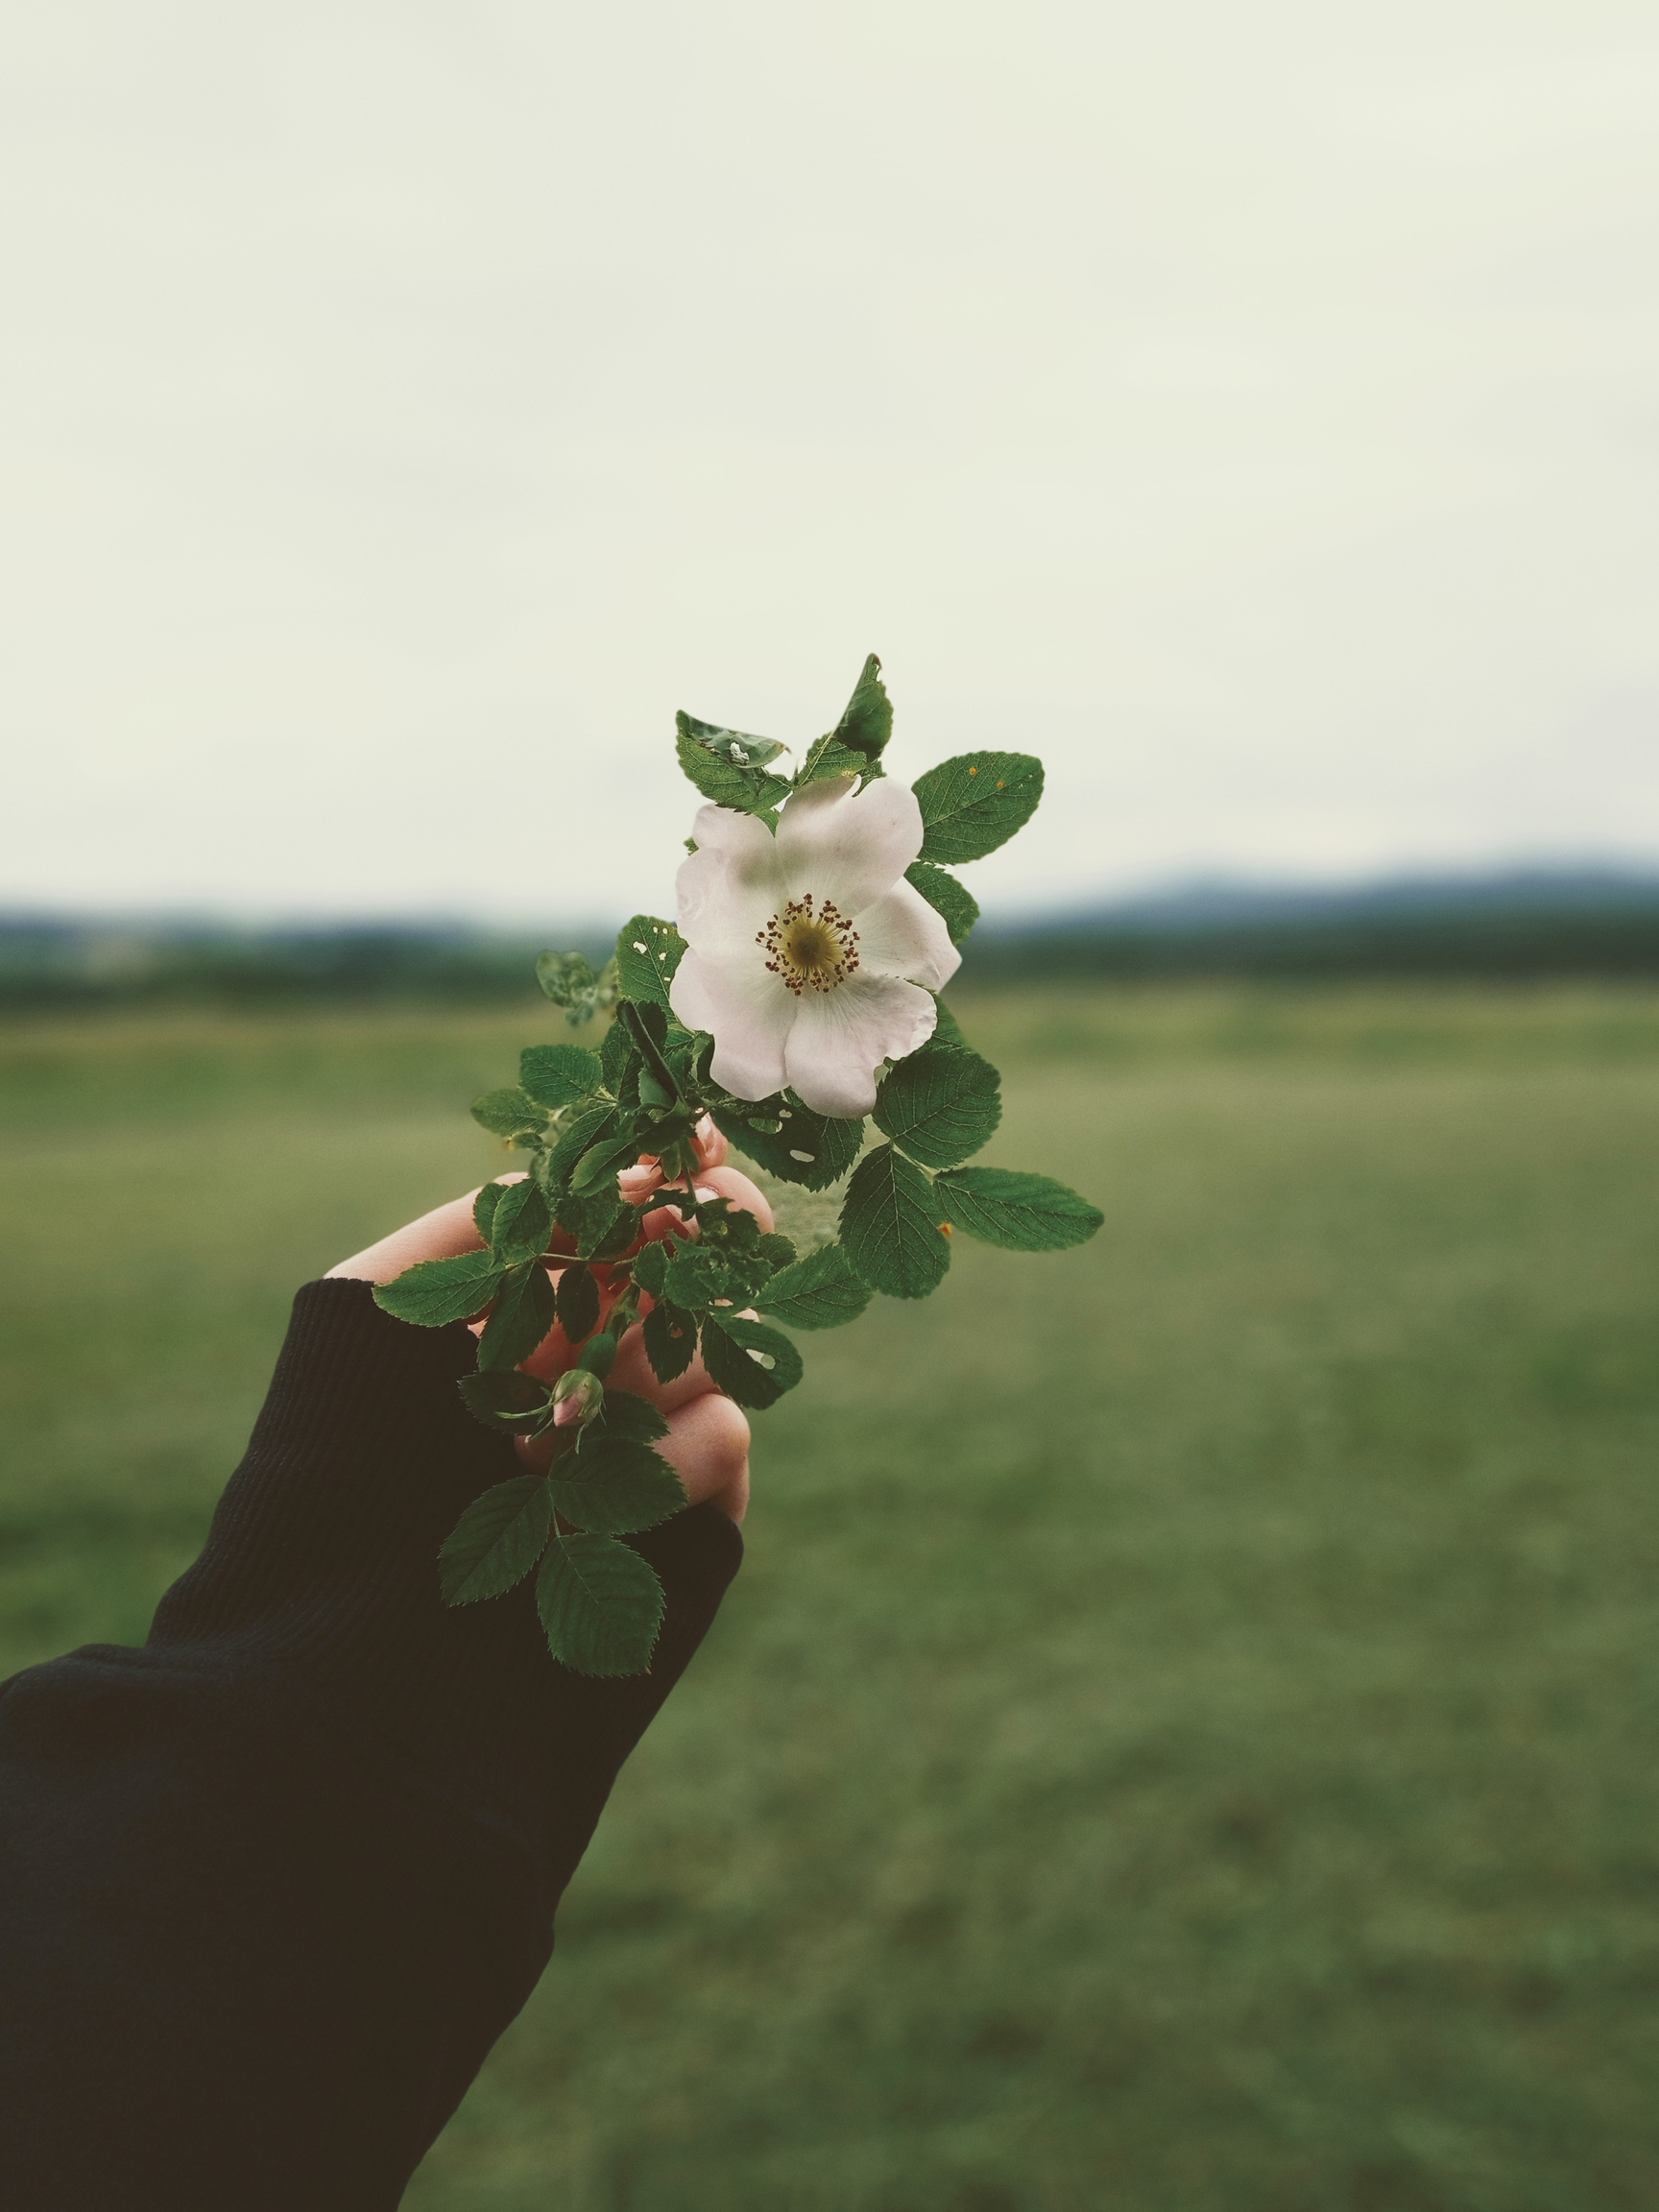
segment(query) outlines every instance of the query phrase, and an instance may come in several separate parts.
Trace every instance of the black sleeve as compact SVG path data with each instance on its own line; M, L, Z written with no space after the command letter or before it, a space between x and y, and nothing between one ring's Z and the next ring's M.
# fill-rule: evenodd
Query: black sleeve
M437 1596L435 1553L464 1505L517 1467L509 1443L469 1422L454 1389L475 1350L465 1328L419 1332L382 1314L365 1284L333 1279L301 1290L265 1408L198 1561L163 1599L145 1647L87 1647L0 1687L0 2196L12 2212L376 2211L397 2205L408 2177L548 1960L554 1910L621 1765L704 1636L742 1553L736 1527L712 1506L691 1508L636 1542L668 1591L666 1623L648 1676L601 1682L572 1674L549 1658L527 1584L505 1599L450 1613Z

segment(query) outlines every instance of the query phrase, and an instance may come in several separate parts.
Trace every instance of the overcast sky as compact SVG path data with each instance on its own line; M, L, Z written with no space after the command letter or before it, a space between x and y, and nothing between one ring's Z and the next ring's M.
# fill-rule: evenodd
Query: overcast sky
M975 0L727 0L590 7L419 0L60 0L11 13L0 60L0 626L6 751L0 901L76 904L580 916L663 905L694 797L671 760L674 708L799 742L831 723L868 649L882 654L898 711L894 772L990 743L1042 754L1049 796L1018 843L974 872L982 901L1003 911L1205 871L1328 878L1419 865L1659 852L1659 14L1648 0L1398 0L1385 11L1298 0L975 4Z

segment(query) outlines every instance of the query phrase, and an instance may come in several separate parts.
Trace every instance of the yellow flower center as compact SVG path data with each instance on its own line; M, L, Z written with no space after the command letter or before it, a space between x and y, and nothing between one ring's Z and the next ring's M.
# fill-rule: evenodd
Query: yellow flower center
M797 998L807 988L825 993L835 989L858 969L858 934L831 901L815 912L813 895L808 892L798 902L788 901L755 939L768 954L765 964Z

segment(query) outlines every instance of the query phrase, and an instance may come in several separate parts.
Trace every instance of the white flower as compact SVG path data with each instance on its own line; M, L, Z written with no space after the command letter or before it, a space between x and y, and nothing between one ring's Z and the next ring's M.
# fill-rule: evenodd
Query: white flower
M914 1051L932 1035L938 1014L932 998L961 964L943 920L903 878L924 841L920 807L908 787L881 778L854 793L850 778L809 783L787 801L775 837L757 817L709 805L699 810L693 827L698 849L678 872L679 927L687 944L671 987L671 1005L683 1023L713 1035L712 1078L739 1098L758 1100L787 1086L815 1113L848 1118L866 1115L875 1105L877 1067Z

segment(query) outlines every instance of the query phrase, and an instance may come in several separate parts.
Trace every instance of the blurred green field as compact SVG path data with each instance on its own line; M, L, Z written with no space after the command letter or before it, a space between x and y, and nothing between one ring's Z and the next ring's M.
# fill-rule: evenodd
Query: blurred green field
M988 1159L1064 1174L1104 1206L1108 1226L1089 1248L1043 1260L957 1245L942 1292L811 1342L807 1384L760 1424L747 1565L702 1656L632 1764L563 1910L555 1965L409 2192L412 2212L1585 2212L1659 2204L1659 1002L1653 991L1401 992L1184 991L963 999L969 1036L1004 1069L1007 1118ZM0 1673L86 1639L141 1639L156 1595L190 1557L261 1396L293 1287L381 1230L504 1164L465 1113L532 1033L517 1017L363 1013L98 1018L0 1030L6 1299L0 1496Z

